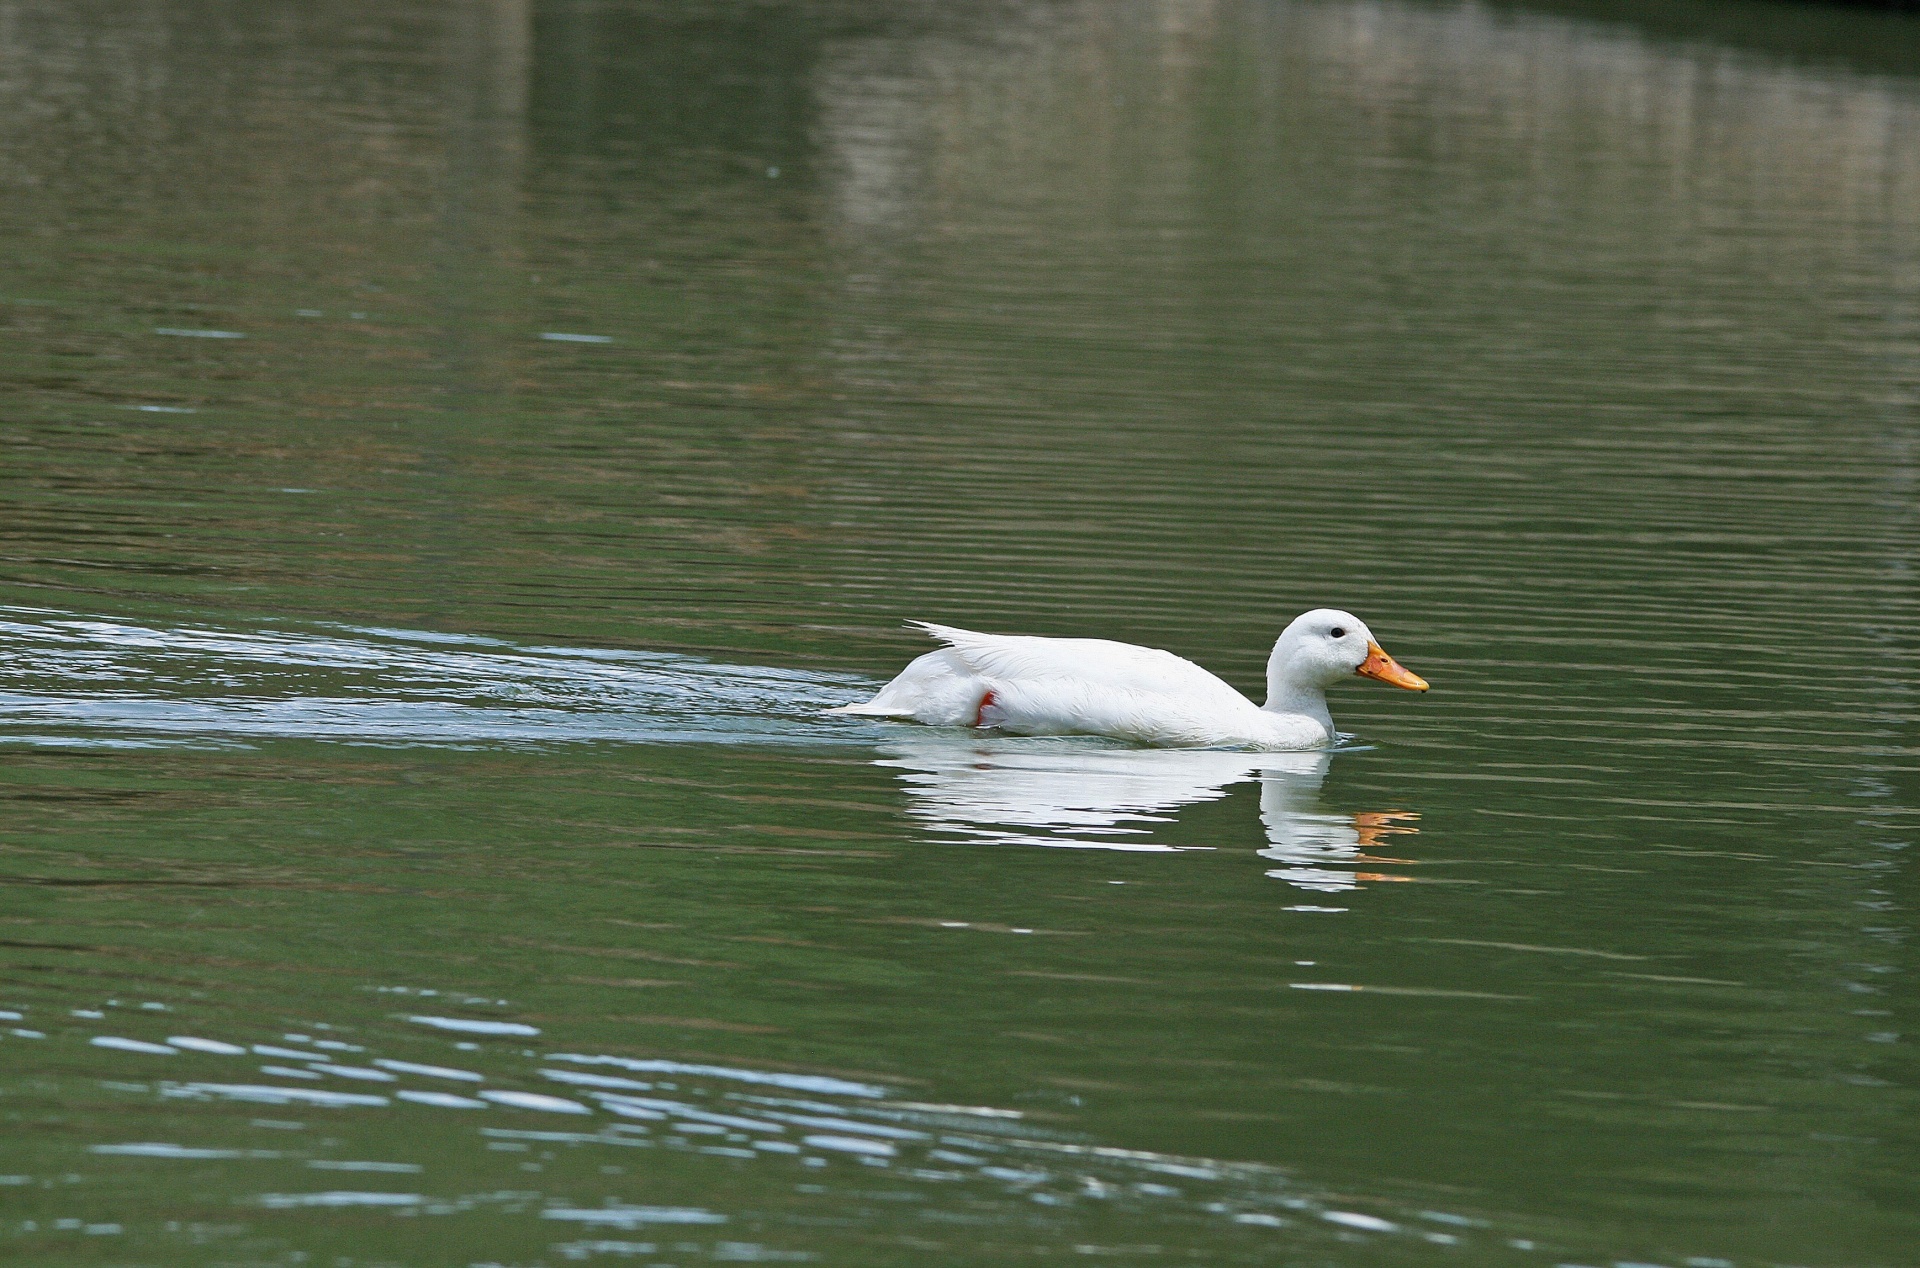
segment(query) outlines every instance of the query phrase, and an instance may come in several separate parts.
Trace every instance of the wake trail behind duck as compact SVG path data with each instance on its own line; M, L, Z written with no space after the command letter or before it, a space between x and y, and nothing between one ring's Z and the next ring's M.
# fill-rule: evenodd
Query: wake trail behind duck
M0 607L0 744L117 747L240 745L271 739L302 739L397 746L482 747L583 743L838 743L847 736L814 720L823 709L874 689L870 680L851 675L773 667L729 665L677 653L521 645L485 637L375 627L323 626L256 631L148 625L49 610Z

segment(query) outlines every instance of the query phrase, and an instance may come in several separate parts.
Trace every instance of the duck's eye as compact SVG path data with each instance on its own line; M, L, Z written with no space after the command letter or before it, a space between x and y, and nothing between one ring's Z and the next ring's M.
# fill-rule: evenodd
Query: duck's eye
M1336 626L1331 629L1330 633L1333 638L1338 639L1344 637L1346 632L1344 628Z

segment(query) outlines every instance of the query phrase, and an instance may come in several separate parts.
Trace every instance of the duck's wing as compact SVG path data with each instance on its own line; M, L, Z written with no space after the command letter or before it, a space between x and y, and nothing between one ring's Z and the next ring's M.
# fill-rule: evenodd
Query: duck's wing
M1048 684L1070 685L1078 694L1110 694L1115 698L1163 697L1181 702L1183 711L1245 710L1252 702L1226 682L1196 664L1167 651L1107 640L991 635L928 622L910 622L947 645L966 666L990 682L1036 686Z

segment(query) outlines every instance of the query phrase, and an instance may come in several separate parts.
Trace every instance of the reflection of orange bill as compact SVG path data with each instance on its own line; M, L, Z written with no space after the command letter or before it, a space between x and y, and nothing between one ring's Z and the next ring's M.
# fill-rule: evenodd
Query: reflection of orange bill
M1419 819L1418 813L1394 811L1356 813L1353 818L1359 843L1363 849L1371 849L1379 845L1382 837L1392 835L1416 835L1421 830L1406 821ZM1408 860L1363 857L1360 861L1400 863Z
M1417 691L1427 691L1430 685L1423 679L1402 667L1374 641L1368 640L1368 658L1355 671L1360 676L1369 677L1400 688Z
M1356 872L1355 877L1356 881L1379 882L1410 882L1417 878L1391 874L1366 872Z
M1359 812L1352 816L1357 829L1371 831L1379 835L1405 834L1410 835L1420 833L1420 828L1411 826L1411 822L1419 819L1419 813L1397 811Z

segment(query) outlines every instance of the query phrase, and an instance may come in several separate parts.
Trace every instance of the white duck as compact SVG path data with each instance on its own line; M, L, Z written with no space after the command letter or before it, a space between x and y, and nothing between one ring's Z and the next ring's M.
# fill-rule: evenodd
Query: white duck
M1345 611L1318 608L1294 619L1277 641L1268 662L1268 699L1259 707L1217 676L1170 652L1105 640L992 635L924 622L912 622L948 646L915 659L869 702L848 705L828 712L916 721L927 725L990 728L1021 735L1101 735L1140 744L1169 747L1238 747L1273 751L1321 748L1336 739L1324 689L1356 674L1411 690L1426 691L1429 684L1400 666L1379 646L1364 623Z

